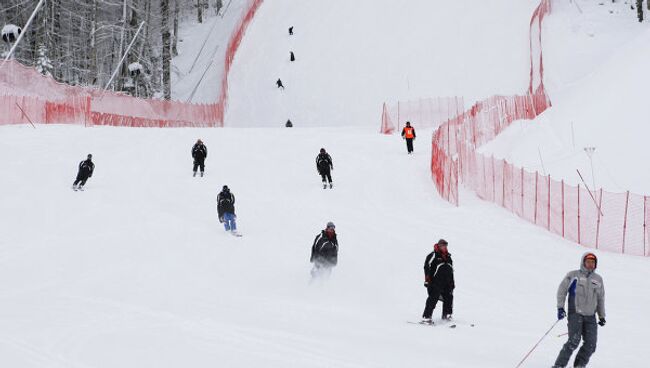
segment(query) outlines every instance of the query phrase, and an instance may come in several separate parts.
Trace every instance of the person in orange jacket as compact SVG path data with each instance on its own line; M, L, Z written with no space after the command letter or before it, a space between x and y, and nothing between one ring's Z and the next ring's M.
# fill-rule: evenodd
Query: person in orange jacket
M402 138L406 140L408 154L411 154L413 151L413 141L415 140L416 136L414 128L411 125L409 121L408 122L407 120L406 125L403 129L401 134Z

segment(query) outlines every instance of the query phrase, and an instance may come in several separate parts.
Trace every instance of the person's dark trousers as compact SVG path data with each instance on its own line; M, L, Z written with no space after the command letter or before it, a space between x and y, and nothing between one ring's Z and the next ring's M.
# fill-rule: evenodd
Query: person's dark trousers
M443 310L442 315L453 314L453 294L449 291L443 290L439 287L432 283L430 283L427 288L428 296L423 314L423 318L431 318L437 303L442 295L443 301Z
M204 159L195 159L194 162L193 171L196 172L198 167L200 167L200 171L203 172L204 172Z
M327 182L326 181L330 183L332 182L331 174L331 170L328 168L324 169L321 169L319 172L322 178L323 183Z
M76 179L73 184L73 186L76 186L78 183L79 185L80 186L84 186L88 178L88 176L80 173L80 174L77 175Z
M321 174L322 179L323 183L329 182L330 184L332 181L331 175L328 171L328 173L325 173Z
M565 367L568 363L574 350L577 348L582 338L583 344L578 352L574 361L574 366L578 367L587 365L592 354L595 352L597 343L597 323L595 315L589 316L583 316L577 313L569 313L568 318L568 341L565 343L556 360L555 366L561 367Z
M406 138L407 149L408 153L412 153L413 151L413 138Z

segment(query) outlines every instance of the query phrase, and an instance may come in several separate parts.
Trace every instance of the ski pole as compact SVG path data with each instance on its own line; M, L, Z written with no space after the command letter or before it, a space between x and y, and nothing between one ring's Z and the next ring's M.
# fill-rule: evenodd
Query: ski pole
M569 334L568 333L567 331L566 333L565 333L558 335L557 336L557 337L561 337Z
M557 324L560 320L558 319L549 329L539 340L533 347L524 357L519 363L515 368L519 368L529 356L536 348L541 342L551 331Z

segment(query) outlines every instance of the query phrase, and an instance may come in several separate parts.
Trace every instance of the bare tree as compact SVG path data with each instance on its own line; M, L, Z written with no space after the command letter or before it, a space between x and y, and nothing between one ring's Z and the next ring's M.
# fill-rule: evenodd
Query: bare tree
M170 42L171 40L169 26L169 0L161 0L161 11L162 17L161 21L162 41L162 58L163 80L164 99L171 100L171 56L170 49L171 47Z

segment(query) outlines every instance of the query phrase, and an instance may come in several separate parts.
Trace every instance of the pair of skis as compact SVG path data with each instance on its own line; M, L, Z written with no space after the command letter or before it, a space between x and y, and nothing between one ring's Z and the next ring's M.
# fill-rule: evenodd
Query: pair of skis
M427 322L421 321L417 322L413 321L407 321L407 323L425 326L434 327L439 326L443 326L454 329L459 325L454 321L445 320L441 320L437 322ZM473 327L475 326L472 322L469 327Z

